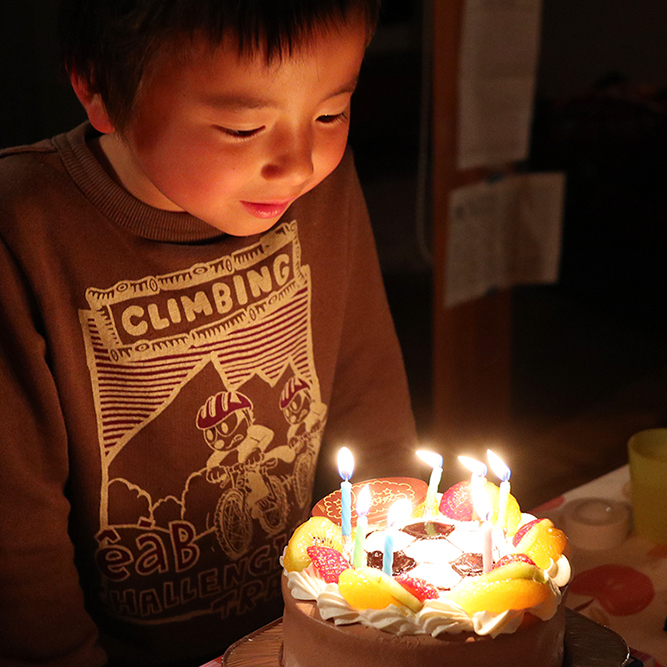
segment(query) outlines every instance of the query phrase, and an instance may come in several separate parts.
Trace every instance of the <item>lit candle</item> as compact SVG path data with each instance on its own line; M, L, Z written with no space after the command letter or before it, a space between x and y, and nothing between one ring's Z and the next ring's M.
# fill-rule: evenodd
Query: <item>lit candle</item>
M467 468L471 471L470 490L473 497L473 509L475 506L474 500L475 494L480 495L479 492L484 489L486 482L487 467L484 463L466 456L458 456L459 461ZM480 519L482 517L476 512L475 508L475 512ZM483 496L486 497L485 491Z
M506 529L508 501L510 492L510 478L511 472L508 466L491 450L487 450L487 456L490 466L495 474L501 481L500 486L497 524L503 535Z
M368 528L368 520L367 515L370 510L371 502L370 484L366 484L361 490L357 499L356 509L357 513L356 535L353 558L353 566L356 568L362 567L365 563L365 558L364 545Z
M483 522L481 528L481 533L483 561L483 572L486 573L493 569L492 540L492 532L493 526L490 520L490 512Z
M343 480L340 486L341 490L341 527L344 538L348 538L351 534L351 485L350 481L354 468L354 460L351 451L346 447L342 447L338 453L338 467L339 473Z
M439 454L419 449L416 453L423 461L432 467L429 483L424 506L425 507L424 517L427 519L431 517L435 501L443 470L443 458Z
M483 572L487 573L493 568L492 535L493 526L490 520L492 511L484 486L476 486L471 489L473 504L476 513L482 522L480 529L480 535L483 564Z
M396 527L404 522L410 515L412 507L409 500L404 498L397 501L390 507L387 517L387 527L385 533L383 556L383 572L392 577L394 553L394 546Z

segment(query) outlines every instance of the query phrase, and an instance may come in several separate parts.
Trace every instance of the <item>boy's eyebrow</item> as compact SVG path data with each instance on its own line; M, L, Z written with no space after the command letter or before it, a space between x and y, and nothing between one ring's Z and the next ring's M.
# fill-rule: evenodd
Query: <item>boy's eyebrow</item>
M350 93L351 94L355 91L358 81L358 77L355 77L340 88L327 97L328 100L339 95Z
M273 107L276 104L271 100L249 95L237 94L219 94L205 97L203 101L207 106L232 110L261 109ZM355 78L342 86L327 96L327 100L343 94L352 94L356 88L358 77Z
M273 102L269 100L251 96L243 95L229 95L222 94L204 97L203 101L207 106L232 110L259 109L274 106Z

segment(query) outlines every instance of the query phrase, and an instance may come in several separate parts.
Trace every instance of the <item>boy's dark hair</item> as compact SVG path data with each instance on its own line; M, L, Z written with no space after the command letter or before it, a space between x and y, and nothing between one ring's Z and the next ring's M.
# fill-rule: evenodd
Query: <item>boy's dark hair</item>
M227 33L236 37L241 55L262 50L269 61L290 54L293 49L328 27L342 26L359 17L366 22L370 39L378 19L380 0L61 0L59 20L62 60L68 74L74 73L95 92L99 93L116 128L122 131L127 126L136 92L147 66L161 49L178 38L202 35L212 45L218 44Z

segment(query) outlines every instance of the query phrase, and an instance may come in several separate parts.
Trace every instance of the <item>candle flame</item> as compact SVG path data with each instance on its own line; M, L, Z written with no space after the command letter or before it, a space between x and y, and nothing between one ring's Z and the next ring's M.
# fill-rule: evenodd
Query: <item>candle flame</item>
M433 468L442 468L443 464L443 457L436 453L424 450L417 450L416 455Z
M352 476L354 469L354 459L350 450L346 447L342 447L339 451L337 461L339 474L344 481L348 481Z
M357 498L356 509L357 513L359 516L368 514L370 510L371 504L371 497L370 484L366 484L361 490Z
M387 521L388 526L394 527L403 523L409 518L412 511L412 503L406 498L402 498L393 503L388 512Z
M487 467L484 463L471 458L466 456L458 456L458 460L469 470L475 475L479 477L485 477L487 473Z
M489 449L487 451L487 457L491 468L496 476L503 482L509 481L511 474L510 468L502 461L502 459Z

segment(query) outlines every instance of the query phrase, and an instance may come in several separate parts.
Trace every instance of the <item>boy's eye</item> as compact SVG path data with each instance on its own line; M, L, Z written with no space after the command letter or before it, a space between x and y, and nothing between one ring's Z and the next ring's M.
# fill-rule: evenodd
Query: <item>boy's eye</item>
M218 129L228 136L239 139L246 139L256 135L261 131L264 127L255 128L250 130L239 130L218 126Z
M329 124L338 122L342 122L347 120L347 111L338 114L324 115L317 117L317 121L325 124Z

